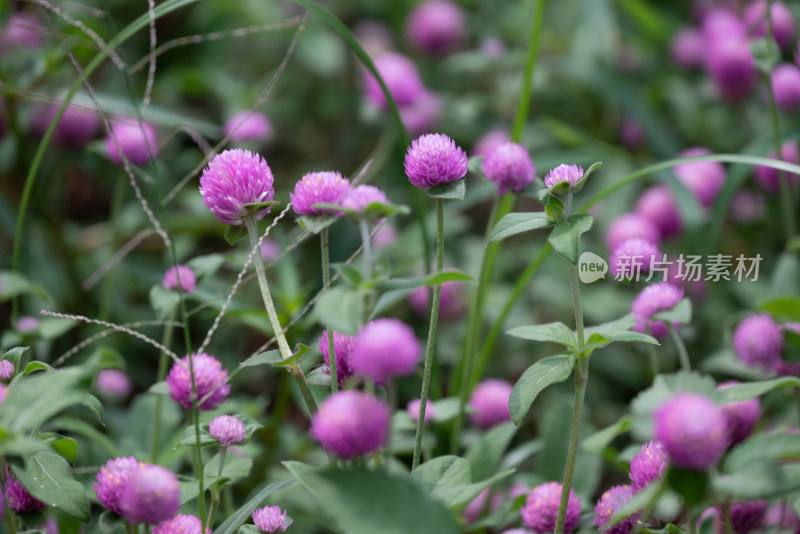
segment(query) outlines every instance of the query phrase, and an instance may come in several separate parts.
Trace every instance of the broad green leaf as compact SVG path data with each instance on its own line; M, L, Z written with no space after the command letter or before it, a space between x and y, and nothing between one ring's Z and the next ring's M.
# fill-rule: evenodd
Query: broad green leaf
M364 300L361 292L348 287L336 286L325 292L314 307L315 314L322 325L335 331L351 336L357 334L361 320L364 314Z
M116 349L105 346L99 346L94 350L90 359L92 358L96 359L99 370L110 369L125 369L126 363L124 358Z
M15 469L15 473L24 486L33 496L55 509L73 518L86 523L90 518L90 505L84 487L72 477L69 463L60 455L48 449L34 452L25 458L25 470Z
M225 257L221 254L213 253L210 254L199 256L193 258L187 262L187 266L191 268L197 279L205 278L214 275L217 271L225 262Z
M523 326L513 328L506 333L512 336L523 339L545 342L559 343L569 349L575 350L577 346L577 339L573 331L563 323L558 322L544 324Z
M20 364L21 359L23 354L27 351L29 347L16 347L7 351L4 355L2 359L7 360L13 363L16 370L19 370Z
M66 416L68 417L61 417L51 421L51 425L55 428L75 434L83 436L101 448L106 455L111 458L122 456L122 454L115 444L110 440L106 434L99 431L94 427L81 419Z
M587 437L582 440L582 448L587 451L601 456L603 452L616 437L624 433L630 428L632 419L631 415L625 415L613 424Z
M563 203L559 197L555 195L550 195L551 190L547 190L547 203L545 206L545 212L548 218L554 223L558 224L564 221L565 208Z
M224 237L227 242L231 245L233 245L243 238L247 237L248 233L246 228L244 224L240 225L232 225L227 228L224 233Z
M500 472L489 478L478 482L438 488L434 489L432 496L441 502L449 509L454 510L467 505L479 495L484 490L488 487L514 473L516 469L509 469Z
M45 301L50 301L49 296L44 288L37 284L30 282L26 277L19 273L12 271L0 271L0 278L2 281L2 285L0 285L0 302L5 301L18 295L28 293L33 294Z
M439 198L448 200L463 200L466 192L466 183L465 179L459 179L459 180L429 189L425 191L426 195L432 198Z
M276 201L267 201L265 202L247 203L243 204L243 207L248 210L251 214L256 215L265 209L280 204Z
M250 357L238 365L241 367L251 367L263 365L272 365L281 362L283 358L279 350L276 349L260 353Z
M163 320L170 316L179 304L180 296L177 292L166 289L160 283L151 287L149 298L150 304L156 314L157 318Z
M512 420L515 424L519 425L540 392L552 384L563 382L571 375L576 360L574 355L561 354L544 358L531 365L523 374L514 386L509 401L509 408Z
M556 225L550 234L548 240L558 254L572 264L577 264L580 252L580 236L591 229L594 220L592 216L587 214L575 214Z
M470 447L465 456L469 462L471 467L473 479L481 480L491 477L496 471L501 458L516 432L516 428L513 423L508 422L495 426L483 434L479 440Z
M39 361L33 361L28 363L22 373L22 376L26 376L39 371L55 372L55 369L47 363Z
M227 479L221 486L231 485L249 476L252 469L253 459L248 457L242 457L231 454L226 454L221 477ZM218 476L219 460L220 454L218 453L209 460L205 462L204 471L204 477Z
M337 220L337 217L333 216L303 216L298 221L301 227L306 230L310 231L315 234L319 234L323 230L327 228Z
M214 530L215 534L232 534L237 531L242 524L250 518L252 513L257 507L262 506L265 501L271 494L285 489L292 485L296 480L290 479L269 484L256 493L256 495L232 514L218 527Z
M77 462L78 448L76 440L69 438L62 438L51 443L51 448L65 459L73 466Z
M526 213L511 213L503 217L493 228L488 238L488 243L493 243L498 242L518 234L551 226L552 222L545 212L530 212Z
M306 375L307 381L309 385L325 388L331 388L331 379L330 374L325 372L326 369L322 367L318 367Z
M581 352L582 353L590 353L606 346L614 342L642 342L657 345L659 344L658 340L649 335L643 333L632 331L625 331L627 332L610 333L606 335L598 334L594 334L589 337Z
M46 317L41 320L38 328L38 332L41 337L45 339L53 339L57 338L76 326L77 322L71 319L61 318L52 318Z
M196 447L198 443L198 437L194 425L191 424L184 428L179 444L191 447ZM217 440L210 435L208 423L201 423L199 426L199 445L202 447L218 444Z
M460 399L453 397L438 400L433 402L435 413L433 421L438 423L450 420L457 416L460 408Z
M754 460L746 464L738 466L736 470L721 476L714 477L712 484L715 494L721 497L739 500L748 500L782 498L786 498L800 490L800 468L797 464L789 465L781 465L780 461L765 459L760 460Z
M369 221L377 221L381 219L389 217L396 214L406 214L410 213L410 209L406 206L402 205L389 204L385 204L377 202L373 202L364 208L363 215L367 217Z
M434 458L422 464L410 474L412 479L422 490L428 493L432 493L438 489L472 483L472 478L470 464L466 459L452 455L446 455Z
M690 300L688 298L684 298L672 308L661 312L654 315L653 320L682 324L688 324L691 322L692 312L692 308Z
M355 287L359 286L363 280L363 276L360 270L350 265L343 263L338 263L333 265L334 268L348 284Z
M726 471L736 471L752 463L767 460L795 460L800 459L800 434L758 434L751 437L733 449L726 457L725 466Z
M750 400L758 397L774 389L781 387L800 387L800 379L793 377L783 377L769 380L745 383L735 385L719 390L719 395L722 402L726 403L744 401Z
M781 296L761 303L758 308L769 313L777 318L790 321L800 322L800 298L796 297Z
M589 327L584 330L584 334L586 339L590 338L593 334L599 334L605 337L610 335L629 331L631 327L635 326L636 322L631 313L618 319L592 327Z
M104 412L103 407L100 401L93 395L87 393L84 397L82 404L94 413L97 418L99 423L104 426Z

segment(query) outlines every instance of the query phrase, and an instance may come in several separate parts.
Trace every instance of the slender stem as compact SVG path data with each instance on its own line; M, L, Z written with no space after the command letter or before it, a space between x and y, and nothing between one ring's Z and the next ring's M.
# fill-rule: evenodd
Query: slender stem
M654 382L659 373L659 365L658 356L656 352L655 346L651 344L647 344L648 346L649 357L651 366L651 370L653 375L653 380Z
M684 343L678 334L673 324L669 321L664 321L669 331L672 340L677 350L682 369L685 371L691 371L691 366L689 356Z
M398 400L397 393L397 389L394 381L390 379L386 386L387 402L389 406L389 414L394 414L397 410ZM391 448L392 426L392 417L390 417L388 422L387 431L387 445L385 449L386 457L386 464L388 467L392 455Z
M199 410L197 405L195 381L192 363L193 358L189 358L193 397L194 398L192 410L193 419L195 434L195 469L198 481L198 490L199 488L198 498L199 516L204 530L205 526L205 496L202 453L200 441Z
M112 256L117 248L118 233L117 222L128 185L123 171L117 179L114 185L108 221L108 247ZM99 314L101 319L109 320L111 308L113 300L115 285L116 270L112 268L103 281Z
M522 87L512 131L512 141L516 142L520 142L523 127L527 118L530 105L530 98L532 86L538 54L539 43L544 16L545 0L536 0L536 6L534 15L532 21L529 45L522 81Z
M731 503L726 501L723 507L723 514L725 526L725 530L726 534L734 534L733 531L731 516ZM777 524L782 525L782 521Z
M320 232L321 244L322 273L323 281L323 291L327 291L331 285L329 258L329 232L327 227ZM329 365L331 380L331 392L336 393L338 389L338 380L334 333L333 329L328 327L326 331L328 342Z
M363 278L365 282L370 282L373 277L373 258L371 238L369 223L366 219L362 218L358 224L363 245L362 268ZM362 324L365 324L370 316L375 304L375 292L371 289L364 297L364 307L363 311Z
M577 348L579 354L585 344L584 331L584 323L580 298L580 291L578 283L578 275L576 266L570 263L569 268L574 310L575 315L577 339L578 344Z
M213 524L214 517L219 505L221 492L219 488L212 488L212 499L208 517L206 523L210 529ZM218 478L222 476L226 456L228 451L227 447L222 447L220 453L217 474Z
M280 323L269 288L262 257L258 248L259 238L255 216L247 216L243 219L249 235L251 247L254 251L253 256L257 277L266 311L281 354L284 360L291 358L292 352L287 341ZM317 406L309 387L304 374L296 361L291 364L290 371L300 390L310 414L317 412Z
M425 415L430 383L433 355L436 339L436 333L438 324L439 304L441 289L441 284L437 284L434 288L433 293L424 368L422 388L420 398L419 418L417 422L415 445L412 466L412 471L419 466ZM442 272L443 266L444 237L443 226L443 199L436 197L437 233L437 246L436 273Z
M153 430L151 448L151 462L157 465L159 452L160 431L163 402L163 395L156 395L153 419ZM162 345L166 347L170 347L174 328L173 324L175 319L176 309L174 308L169 312L162 339ZM164 381L166 376L169 359L169 355L162 351L159 357L159 363L156 383Z

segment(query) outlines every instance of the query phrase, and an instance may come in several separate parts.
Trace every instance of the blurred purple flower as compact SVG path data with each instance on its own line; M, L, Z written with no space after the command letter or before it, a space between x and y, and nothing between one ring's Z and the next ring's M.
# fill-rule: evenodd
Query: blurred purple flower
M379 318L368 323L357 335L350 355L350 364L354 373L368 378L380 385L385 385L394 378L411 374L415 371L421 356L421 346L412 329L400 320L389 318Z
M412 47L430 54L438 54L450 51L457 47L464 38L466 31L466 17L461 7L457 4L449 0L425 0L414 7L408 16L405 23L405 35Z
M319 442L326 451L344 459L348 459L372 453L385 444L388 436L389 408L378 398L365 392L350 390L344 390L333 394L326 398L320 406L319 410L313 417L309 434Z
M728 446L728 437L725 417L720 407L707 397L698 394L685 392L676 394L659 407L655 415L655 436L661 442L674 465L698 471L705 471L714 465Z
M194 374L198 405L198 409L206 411L214 410L225 401L232 387L225 383L228 373L217 359L205 353L201 353L186 356L174 364L166 379L171 398L186 409L192 408L192 374ZM193 373L189 373L189 360L191 356Z
M509 410L509 399L514 386L510 383L500 379L484 379L475 386L469 401L469 406L473 412L468 415L471 422L478 427L485 430L507 421L511 421L511 416Z
M123 371L116 369L106 369L99 372L97 378L97 389L103 395L113 397L125 398L129 396L133 387L130 379Z
M547 482L532 489L520 511L522 516L523 523L535 531L543 533L554 531L563 486L557 482ZM571 533L578 527L580 520L581 498L575 494L574 489L570 489L564 527L564 533Z
M185 265L177 265L169 268L165 273L162 282L162 286L168 290L177 291L180 287L185 294L193 293L196 289L196 278L193 270L189 267ZM178 279L180 277L180 283Z
M151 156L154 158L158 156L159 149L156 129L148 123L139 123L133 118L122 121L111 122L111 134L106 136L105 145L107 156L115 165L123 165L123 154L133 165L142 166L147 164Z
M237 113L228 119L224 127L224 134L233 142L264 141L269 138L272 132L272 126L269 120L264 114L253 111L246 110Z
M504 194L510 191L519 192L534 181L536 169L528 151L522 146L516 143L508 142L500 145L493 149L484 159L482 163L482 171L486 178L498 186L498 194Z
M145 523L154 525L171 518L176 514L180 507L180 487L177 477L166 468L156 465L146 464L133 472L127 482L122 488L119 501L123 518L134 524Z

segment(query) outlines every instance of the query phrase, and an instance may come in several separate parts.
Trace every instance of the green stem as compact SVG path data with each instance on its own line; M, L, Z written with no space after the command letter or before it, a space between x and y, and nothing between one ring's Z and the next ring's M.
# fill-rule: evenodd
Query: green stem
M363 245L362 266L363 280L368 283L372 281L373 275L373 258L371 238L369 223L365 218L361 218L358 224ZM362 324L365 324L370 316L375 304L374 300L375 292L371 290L364 296L364 307L362 320Z
M654 345L648 343L648 349L650 362L651 366L651 370L653 375L653 380L654 382L659 373L659 365L658 356Z
M220 502L220 488L212 488L212 500L211 505L206 523L209 527L213 526L213 521ZM228 450L227 447L222 447L220 453L217 475L219 479L222 475L226 455Z
M726 502L723 506L723 515L725 526L725 530L726 534L734 534L733 531L731 516L731 502ZM778 523L782 526L782 521Z
M124 172L122 172L120 177L116 180L113 191L111 205L109 215L109 225L108 246L112 256L116 250L118 234L117 227L117 222L124 198L127 186L128 186ZM115 274L116 270L112 269L106 276L103 282L101 297L100 318L109 320L111 307L113 300L115 285Z
M431 305L431 311L423 375L423 380L420 398L419 418L417 422L415 445L412 466L412 471L419 466L425 415L430 383L433 355L436 339L436 333L438 324L439 304L441 289L441 283L434 287ZM443 205L443 199L436 197L437 235L436 273L441 273L443 268L444 234L443 229L444 222Z
M512 135L512 141L517 143L520 141L523 128L529 112L531 91L538 54L539 44L544 16L545 0L536 0L536 5L530 32L531 37L527 54L525 68L522 80L522 87L513 126Z
M154 465L158 463L160 432L161 419L164 395L156 395L153 419L153 430L151 448L151 461ZM162 345L166 347L170 346L174 329L173 325L177 309L173 308L168 315L162 340ZM156 384L165 380L169 359L169 355L162 351L159 357L159 361Z
M664 321L669 331L672 340L677 350L681 367L685 371L691 371L691 366L689 356L683 341L678 334L673 324L669 321Z
M198 481L198 497L199 517L201 518L202 528L205 529L205 495L202 453L200 440L199 411L197 405L195 381L192 363L193 358L189 358L192 387L193 405L192 412L195 434L195 469Z
M329 232L327 227L320 231L321 245L322 277L323 277L323 291L327 291L331 285L329 258ZM329 366L331 381L331 392L335 394L338 390L338 381L337 366L335 348L334 332L332 328L328 327L326 331L328 342Z
M258 248L259 236L255 216L250 215L243 218L249 235L257 277L266 311L281 354L284 360L292 358L292 352L287 341L280 323L269 288L262 257ZM296 361L291 364L290 371L300 390L310 414L314 414L317 410L317 406L309 387L304 374Z

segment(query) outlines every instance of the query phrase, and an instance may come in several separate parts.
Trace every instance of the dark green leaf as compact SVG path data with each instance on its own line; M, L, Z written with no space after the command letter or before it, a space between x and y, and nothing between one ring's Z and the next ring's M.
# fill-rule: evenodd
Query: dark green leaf
M100 401L93 395L87 393L84 397L82 404L90 410L95 414L97 418L99 423L104 426L104 419L103 421L104 414L103 407Z
M429 197L434 198L457 200L463 200L465 196L466 190L465 179L459 179L459 180L452 182L426 190L425 192Z
M98 521L98 528L101 534L115 534L119 531L121 533L125 531L125 525L122 519L115 513L109 510L106 510L100 514Z
M276 349L257 354L248 358L239 364L240 367L251 367L263 365L269 365L279 363L283 359L280 351Z
M69 463L73 465L77 462L78 448L76 440L69 438L62 438L51 443L51 448L56 452L66 459Z
M769 313L777 318L789 321L800 321L800 298L796 297L781 296L767 301L760 304L759 308Z
M784 377L776 379L745 383L735 385L719 390L719 394L721 401L725 403L745 401L758 397L774 389L781 387L800 387L800 379L793 377Z
M434 492L438 488L440 489L459 485L468 484L472 482L471 470L469 462L465 459L457 456L449 455L434 458L422 464L415 470L411 474L412 480L424 491L429 494Z
M431 495L451 510L456 510L468 504L473 500L484 490L488 487L514 473L515 469L510 469L500 472L491 477L479 482L436 488Z
M547 387L553 384L562 382L570 376L576 360L573 355L562 354L544 358L531 365L523 374L514 386L509 401L509 408L513 423L519 425L538 394Z
M505 216L495 225L490 234L488 240L489 243L499 242L509 237L522 233L551 226L552 222L545 212L530 212L528 213L511 213Z
M470 447L465 456L470 463L473 479L480 480L486 479L497 471L497 467L504 452L510 443L516 432L516 428L511 422L507 422L494 427L482 435L480 439Z
M252 513L257 507L262 506L264 502L271 494L285 489L292 485L296 480L290 479L269 484L263 488L251 499L231 515L218 527L214 530L215 534L232 534L237 531L242 524L249 519Z
M348 284L355 287L359 286L364 279L360 270L350 265L342 263L338 263L333 265L334 268Z
M552 222L557 224L563 222L564 218L564 212L565 208L563 203L558 196L550 195L545 206L545 212L547 216ZM548 190L548 196L552 191Z
M424 276L409 278L397 278L388 280L379 284L378 289L382 291L399 290L410 290L425 286L429 287L451 282L473 282L474 280L470 275L456 270L446 270L439 273L434 273Z
M280 203L276 201L268 201L266 202L246 203L242 206L248 210L251 214L256 215L265 209Z
M364 299L360 292L348 287L336 286L325 292L316 304L314 310L319 321L326 327L347 335L355 335L358 331L360 323L364 314Z
M575 350L577 346L577 338L571 329L562 323L558 322L544 324L523 326L513 328L507 332L510 335L518 338L544 342L551 342L560 344L570 349Z
M377 202L373 202L366 206L362 214L358 218L365 216L370 221L375 221L397 214L407 214L411 211L407 206L390 204L385 204Z
M252 468L253 460L248 457L242 457L231 454L226 454L221 477L228 480L218 485L220 487L233 484L249 476ZM208 477L217 476L218 471L220 454L218 453L209 460L205 462L204 473L204 477Z
M73 518L86 523L90 518L90 505L84 487L72 477L69 463L60 455L48 449L34 452L25 458L25 470L14 469L17 477L31 494L38 499L47 504L49 508L53 508Z
M667 474L667 481L671 488L677 492L683 499L685 504L690 508L701 503L705 498L708 488L708 474L703 471L696 471L669 466Z
M687 298L682 298L673 308L666 310L654 315L653 320L683 324L687 324L691 323L692 311L691 301Z
M50 298L45 289L39 285L30 282L26 277L19 273L12 271L0 271L0 279L2 279L2 285L0 285L0 301L5 301L18 295L28 293L33 294L45 301L50 301Z
M583 348L582 353L590 353L596 350L604 347L614 342L642 342L656 345L660 344L656 339L649 335L638 332L630 331L625 332L609 333L608 335L594 334L590 336Z
M573 188L573 193L578 193L582 188L591 174L598 169L602 165L602 161L598 161L591 165L584 173L581 179Z
M616 437L624 433L630 428L632 419L630 415L625 415L615 423L583 439L582 444L582 448L587 451L601 456L603 452Z
M594 220L592 216L587 214L575 214L556 225L550 234L548 240L558 254L568 261L573 264L577 264L580 252L580 236L591 229Z
M225 230L224 237L227 242L231 245L233 245L240 240L244 238L248 235L246 227L243 225L231 225Z
M27 351L29 347L16 347L11 349L5 353L2 359L7 360L13 363L16 370L19 370L21 358L25 351Z
M55 372L55 369L47 363L39 361L33 361L28 363L23 371L22 376L26 376L35 372L40 371Z
M189 447L196 447L198 440L195 428L193 424L189 424L184 430L179 443ZM218 444L217 440L210 435L208 423L201 423L199 426L199 443L200 447Z

